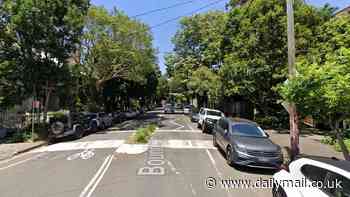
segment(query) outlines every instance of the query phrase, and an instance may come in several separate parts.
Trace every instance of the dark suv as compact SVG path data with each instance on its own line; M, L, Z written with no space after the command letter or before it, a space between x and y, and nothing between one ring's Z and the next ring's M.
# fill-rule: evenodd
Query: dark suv
M272 142L268 137L269 137L257 124L251 121L243 119L221 118L217 123L213 131L213 141L214 145L220 148L225 151L228 164L232 165L234 164L263 168L278 169L282 163L283 159L280 147Z
M84 114L80 113L70 113L57 117L53 117L49 119L50 124L49 141L52 142L56 139L68 136L73 136L76 138L81 138L89 127L89 122L86 118Z

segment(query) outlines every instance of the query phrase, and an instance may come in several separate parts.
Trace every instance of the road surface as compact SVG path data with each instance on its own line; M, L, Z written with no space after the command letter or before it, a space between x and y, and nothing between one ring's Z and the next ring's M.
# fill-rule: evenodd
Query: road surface
M221 180L248 180L255 184L259 180L268 180L272 176L272 171L228 166L222 152L213 147L211 134L204 134L198 130L195 123L191 123L188 117L182 114L164 114L159 111L152 111L139 118L121 123L107 130L85 136L81 139L73 141L67 140L48 146L40 148L5 161L0 161L0 196L9 197L88 197L92 196L99 197L126 196L130 197L143 196L155 197L174 196L218 196L232 197L236 196L259 197L271 196L271 188L245 188L244 184L223 188ZM157 124L157 129L148 145L129 145L124 141L138 128L151 123Z

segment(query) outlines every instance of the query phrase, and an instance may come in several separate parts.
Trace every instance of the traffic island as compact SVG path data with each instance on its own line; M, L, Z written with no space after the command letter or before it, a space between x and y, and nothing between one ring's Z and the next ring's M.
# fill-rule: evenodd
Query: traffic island
M146 127L137 129L137 131L130 136L129 137L127 140L127 143L130 144L147 144L152 135L156 129L156 125L152 124L151 124L147 126Z

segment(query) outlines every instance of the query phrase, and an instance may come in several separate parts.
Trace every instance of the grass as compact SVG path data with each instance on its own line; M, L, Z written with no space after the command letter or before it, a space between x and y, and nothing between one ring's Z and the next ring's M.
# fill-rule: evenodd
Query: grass
M336 151L341 152L341 149L337 140L336 139L329 136L325 136L321 141L321 143L325 144L332 145ZM344 139L344 142L346 146L348 149L349 151L350 149L350 139Z
M128 138L127 142L130 144L144 144L148 143L149 140L154 132L156 128L156 125L152 124L151 124L147 126L146 127L137 129L136 133L134 133Z
M350 150L350 139L345 139L344 142L348 150ZM341 147L340 149L339 143L335 143L334 146L336 151L341 152Z

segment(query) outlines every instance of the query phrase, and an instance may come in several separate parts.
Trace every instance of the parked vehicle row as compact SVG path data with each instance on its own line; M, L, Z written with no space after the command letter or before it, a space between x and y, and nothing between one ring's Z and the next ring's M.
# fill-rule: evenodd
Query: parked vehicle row
M198 128L201 128L203 132L204 133L208 132L211 133L216 123L220 118L225 117L224 115L221 111L213 109L205 108L201 108L198 115L199 115L198 124L197 123Z
M97 113L87 112L82 112L70 113L65 115L61 117L54 117L50 118L49 125L50 123L49 141L53 142L55 139L62 138L68 136L72 136L77 139L82 137L88 132L96 132L100 130L104 130L110 127L115 123L119 123L126 120L133 119L141 113L140 111L134 111L130 110L126 112L117 112L109 113L101 112Z

